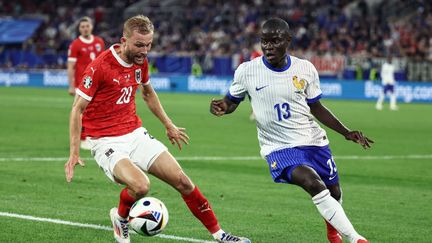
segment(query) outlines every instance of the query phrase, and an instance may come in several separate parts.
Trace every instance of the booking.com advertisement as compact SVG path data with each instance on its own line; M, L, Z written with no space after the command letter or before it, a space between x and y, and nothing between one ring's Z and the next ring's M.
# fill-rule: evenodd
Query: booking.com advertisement
M167 75L159 74L157 75L152 75L151 80L152 86L159 92L203 93L214 94L226 94L233 78L228 76L205 76L198 77L183 75ZM362 100L376 100L381 90L380 82L339 80L335 79L321 79L321 87L323 94L323 98ZM0 86L20 86L43 87L68 87L67 75L66 71L56 71L10 72L0 71ZM399 101L407 103L414 102L432 102L432 83L408 82L399 82L396 89Z

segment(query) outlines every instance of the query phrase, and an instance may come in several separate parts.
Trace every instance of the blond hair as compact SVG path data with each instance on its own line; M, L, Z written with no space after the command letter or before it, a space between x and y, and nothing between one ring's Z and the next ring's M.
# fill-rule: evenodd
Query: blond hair
M154 28L153 24L149 18L143 15L138 15L128 19L124 24L123 29L123 36L126 37L130 37L135 30L139 32L138 33L142 34L146 34L154 32Z
M90 17L86 16L85 16L81 18L80 18L78 22L78 28L82 22L89 22L92 26L92 21Z

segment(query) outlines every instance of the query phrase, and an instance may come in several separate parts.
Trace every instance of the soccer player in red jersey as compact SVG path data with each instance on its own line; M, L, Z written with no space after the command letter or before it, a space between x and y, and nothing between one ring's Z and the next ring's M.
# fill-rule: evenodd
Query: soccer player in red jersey
M73 41L70 45L68 51L68 59L67 68L69 84L68 94L75 95L75 90L79 85L83 73L88 64L92 61L98 56L105 50L105 45L103 39L99 37L92 34L93 29L92 20L88 17L84 17L79 20L78 25L80 36Z
M148 193L150 184L146 173L152 174L170 185L179 192L190 210L202 223L218 242L238 242L249 243L248 239L231 235L222 230L208 201L198 188L184 172L174 157L170 154L165 146L146 131L136 113L135 94L139 87L144 100L151 111L161 122L165 126L168 139L182 149L183 143L188 144L189 138L184 129L176 126L166 114L155 92L150 83L148 72L148 62L146 56L152 45L154 28L152 23L147 17L140 15L128 19L124 24L123 36L120 43L112 46L93 61L86 69L76 92L75 98L70 117L70 156L65 166L66 179L69 183L73 177L75 164L85 165L79 155L79 134L81 127L81 120L86 123L86 133L90 138L92 154L98 164L112 181L125 185L120 194L120 200L118 208L111 209L110 215L114 230L114 237L117 242L130 242L127 221L130 208L136 200L143 197Z
M79 20L78 25L80 36L73 41L70 45L68 51L68 58L67 69L69 85L68 93L73 96L75 95L75 89L78 87L85 69L94 59L104 51L105 47L104 41L99 37L92 34L93 27L91 19L88 17L84 17ZM86 149L90 149L87 141L85 133L83 128L80 138L81 138L81 148Z

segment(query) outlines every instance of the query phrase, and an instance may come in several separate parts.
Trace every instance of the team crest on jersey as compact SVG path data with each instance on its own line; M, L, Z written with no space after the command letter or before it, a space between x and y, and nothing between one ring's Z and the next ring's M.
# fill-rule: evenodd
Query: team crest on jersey
M277 162L275 161L274 160L271 164L271 168L272 170L276 170L277 168Z
M140 69L136 69L135 72L135 79L138 84L141 83L142 79L142 70Z
M99 53L101 50L101 46L98 42L95 46L96 49Z
M304 89L306 85L306 80L304 79L300 79L296 76L294 76L293 79L293 84L297 90L296 89L295 93L299 93L300 94L304 92Z
M90 76L85 76L83 80L83 84L86 89L89 89L90 88L92 84L92 80Z

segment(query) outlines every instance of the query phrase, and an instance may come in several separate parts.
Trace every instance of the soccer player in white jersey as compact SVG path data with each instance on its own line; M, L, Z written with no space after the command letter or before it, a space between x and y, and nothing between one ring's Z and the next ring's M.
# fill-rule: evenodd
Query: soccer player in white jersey
M337 168L328 145L328 139L326 133L313 118L314 117L328 127L343 135L346 139L358 143L364 148L369 148L372 141L366 137L359 131L352 131L345 126L325 107L320 103L321 93L318 74L314 66L308 61L288 55L287 51L292 38L288 25L283 19L275 18L267 21L263 24L261 31L261 45L264 55L242 64L236 70L233 82L227 94L223 99L212 100L210 108L211 113L217 116L232 113L246 96L250 97L252 107L256 115L256 119L259 143L261 148L261 155L267 160L270 172L275 182L280 183L288 183L300 186L312 196L312 200L327 224L327 239L333 243L342 243L341 235L345 237L351 242L359 243L370 242L357 233L347 217L341 205L342 200Z
M381 69L380 74L382 81L382 91L380 94L376 104L376 109L378 110L382 110L383 108L383 103L386 95L388 94L390 97L390 110L397 110L398 108L396 104L397 96L395 90L395 80L394 76L395 68L393 64L392 63L392 58L389 56L386 61L382 66Z

